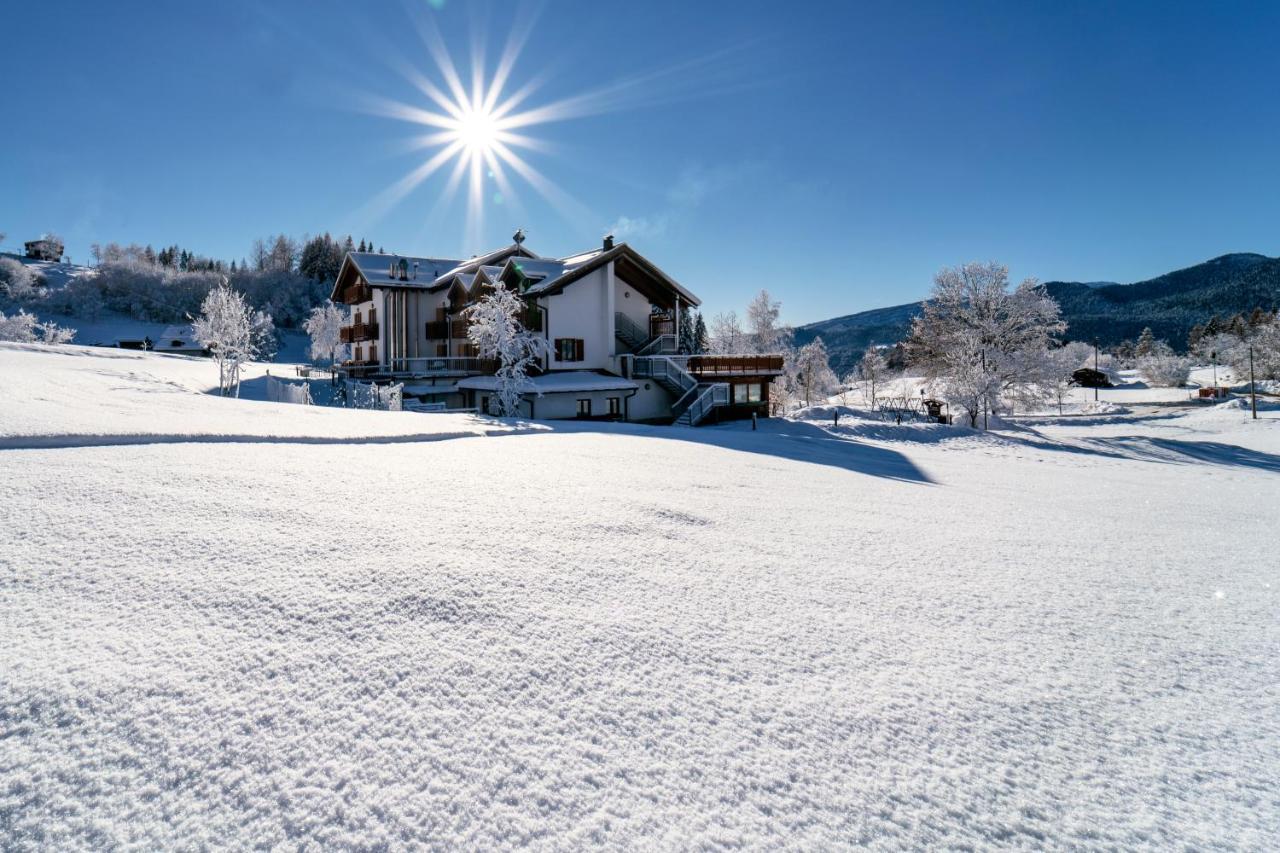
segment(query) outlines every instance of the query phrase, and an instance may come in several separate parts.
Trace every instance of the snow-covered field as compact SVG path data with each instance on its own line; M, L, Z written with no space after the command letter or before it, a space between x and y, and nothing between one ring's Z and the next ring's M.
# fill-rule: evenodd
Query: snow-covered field
M508 424L465 416L339 411L210 397L211 363L155 354L0 344L0 847L15 849L249 847L451 848L608 846L1274 848L1280 843L1280 621L1275 535L1280 515L1280 413L1266 404L1258 422L1236 404L1109 417L1066 417L998 433L844 419L834 431L819 411L811 419L695 429L558 423Z

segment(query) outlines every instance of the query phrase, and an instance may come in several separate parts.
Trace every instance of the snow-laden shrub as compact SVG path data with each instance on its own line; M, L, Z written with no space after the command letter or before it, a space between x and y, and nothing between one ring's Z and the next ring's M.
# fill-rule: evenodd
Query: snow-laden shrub
M17 342L31 342L36 340L35 330L37 322L36 316L19 309L15 314L7 316L0 310L0 341Z
M62 344L69 343L73 340L77 329L59 326L53 322L37 323L36 329L42 342L48 344Z
M28 299L35 294L35 278L27 267L13 258L0 258L0 292L12 300L17 301Z
M1148 354L1137 359L1137 366L1139 373L1148 384L1155 387L1180 387L1186 384L1190 375L1191 365L1190 359L1178 355L1165 343L1157 342Z

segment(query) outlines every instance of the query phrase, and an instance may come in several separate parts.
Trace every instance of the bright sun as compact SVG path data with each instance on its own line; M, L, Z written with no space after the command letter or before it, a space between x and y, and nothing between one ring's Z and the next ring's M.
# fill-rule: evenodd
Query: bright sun
M480 154L485 154L491 151L498 140L500 130L494 115L483 109L471 109L456 120L455 132L457 140L461 142L471 151Z

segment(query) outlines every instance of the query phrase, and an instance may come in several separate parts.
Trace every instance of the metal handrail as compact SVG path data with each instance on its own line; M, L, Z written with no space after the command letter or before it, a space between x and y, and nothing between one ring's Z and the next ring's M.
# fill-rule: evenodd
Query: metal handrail
M693 401L687 409L690 425L696 426L711 410L720 405L727 405L729 400L729 387L727 383L715 383L708 388Z
M633 348L642 347L649 338L648 333L638 324L623 312L615 312L615 336L620 337Z
M652 351L656 348L661 352L667 352L674 353L678 347L678 342L675 334L663 334L655 337L636 352L636 355L643 356L652 354Z

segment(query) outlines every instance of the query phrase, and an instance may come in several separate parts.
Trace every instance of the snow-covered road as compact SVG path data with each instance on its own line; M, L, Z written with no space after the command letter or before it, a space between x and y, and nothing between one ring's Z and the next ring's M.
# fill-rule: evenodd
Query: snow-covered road
M204 396L178 360L146 355L123 375L91 353L0 344L0 620L0 847L24 848L297 846L419 848L538 846L973 847L1274 848L1280 841L1280 613L1273 539L1280 507L1280 423L1223 407L1165 420L1103 418L998 434L851 423L832 433L816 421L765 422L760 430L504 424L449 416L325 411ZM66 437L135 435L132 445ZM436 432L438 441L363 442Z

